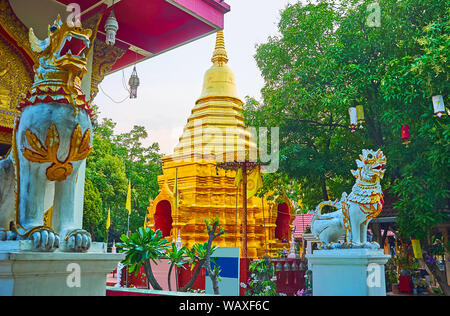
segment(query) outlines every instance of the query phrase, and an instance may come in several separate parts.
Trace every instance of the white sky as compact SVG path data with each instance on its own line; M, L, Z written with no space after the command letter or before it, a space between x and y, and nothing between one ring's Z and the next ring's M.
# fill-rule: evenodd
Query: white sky
M138 98L118 104L114 103L100 90L94 101L100 108L100 118L107 117L117 123L116 133L129 132L135 124L146 127L150 137L146 140L147 145L158 141L162 154L170 154L177 143L191 111L200 95L203 83L203 75L211 65L211 58L215 43L215 34L214 34L160 55L138 64L137 69L141 84L138 90ZM294 3L298 0L225 0L231 7L231 11L225 15L225 26L224 30L225 42L229 59L229 65L235 74L238 93L243 102L246 95L260 99L260 91L264 83L254 58L256 52L255 45L265 43L268 37L278 34L277 25L280 18L279 12L289 3ZM106 77L101 85L102 89L112 98L117 101L123 100L128 94L122 83L122 70ZM124 70L126 83L131 75L132 66Z

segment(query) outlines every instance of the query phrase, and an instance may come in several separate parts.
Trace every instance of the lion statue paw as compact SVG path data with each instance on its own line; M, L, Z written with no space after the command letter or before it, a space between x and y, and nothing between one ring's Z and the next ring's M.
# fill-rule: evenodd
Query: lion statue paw
M86 252L90 248L92 240L91 238L91 234L88 232L84 230L80 229L76 229L68 234L67 235L65 239L67 243L66 242L66 247L68 251L79 252Z
M33 250L47 251L49 252L54 251L59 247L60 239L58 235L53 230L46 228L41 228L31 233L29 238L33 244Z

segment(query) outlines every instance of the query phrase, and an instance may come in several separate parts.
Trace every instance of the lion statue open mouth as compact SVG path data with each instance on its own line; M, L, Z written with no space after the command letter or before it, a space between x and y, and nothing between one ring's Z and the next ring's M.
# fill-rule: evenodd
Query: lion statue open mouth
M384 201L380 181L384 177L386 162L386 158L381 150L374 151L370 150L363 150L357 162L357 170L351 171L356 180L351 192L348 196L344 191L340 200L321 202L316 208L311 223L311 232L327 247L339 246L338 241L340 237L345 236L346 245L353 246L367 246L367 228L370 221L378 216L382 209ZM326 205L334 207L337 211L325 214L321 214L322 208ZM380 247L376 244L370 244L371 247Z
M33 51L38 54L38 61L34 67L35 75L33 84L18 108L21 112L20 120L17 120L13 132L13 143L11 152L5 160L0 161L0 240L21 239L29 239L33 241L33 249L37 251L53 251L61 245L64 251L84 252L88 250L91 244L91 235L82 228L82 199L76 198L76 185L80 168L83 162L92 150L92 113L81 87L82 76L87 72L87 58L92 50L92 43L96 35L91 30L78 27L71 27L58 16L54 23L48 27L48 37L43 40L38 39L31 28L29 32L29 38ZM44 221L45 207L45 201L51 201L52 217L51 225ZM65 242L60 241L61 235Z
M58 73L62 69L67 70L71 70L75 72L80 71L86 74L87 56L89 51L91 41L92 31L88 29L84 29L76 27L70 27L67 23L63 23L59 16L48 29L48 36L45 40L41 40L36 37L32 28L29 30L30 43L34 51L40 54L45 62L40 61L40 66L49 68L53 67ZM40 71L35 74L46 76L45 72Z

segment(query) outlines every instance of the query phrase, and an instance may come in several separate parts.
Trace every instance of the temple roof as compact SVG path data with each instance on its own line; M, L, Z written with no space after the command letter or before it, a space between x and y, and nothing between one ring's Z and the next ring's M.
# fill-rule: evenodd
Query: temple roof
M245 157L238 156L246 154L245 158L249 159L248 155L257 154L257 147L245 125L242 113L243 102L238 98L237 93L234 74L227 65L228 59L225 47L223 31L218 31L216 37L216 44L212 59L212 65L205 73L202 92L193 109L177 145L174 150L174 154L165 159L195 158L195 160L214 160L218 162L240 160ZM252 156L250 158L257 158Z
M115 46L125 50L125 54L118 59L110 70L110 73L155 56L208 35L212 34L223 28L224 22L224 14L230 11L230 6L221 0L80 0L76 1L70 0L9 0L17 17L28 28L33 27L39 38L46 38L48 24L52 23L58 13L64 19L71 13L67 11L67 5L75 3L80 6L81 14L81 21L85 27L86 22L101 17L97 39L105 41L105 22L113 10L119 24Z
M111 70L113 72L132 64L155 56L177 47L213 33L224 27L224 14L230 11L230 6L221 0L114 0L78 0L82 13L82 21L103 11L103 17L100 25L98 39L105 40L104 25L112 9L119 23L116 45L128 51L118 60ZM66 5L74 2L73 0L53 0Z

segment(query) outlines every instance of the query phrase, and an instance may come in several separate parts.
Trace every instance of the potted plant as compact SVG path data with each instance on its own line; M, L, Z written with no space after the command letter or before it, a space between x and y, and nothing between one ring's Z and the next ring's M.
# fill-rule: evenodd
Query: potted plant
M387 289L391 288L393 294L398 294L400 293L400 289L398 277L396 269L396 259L397 258L393 257L388 260L385 267L387 276Z

